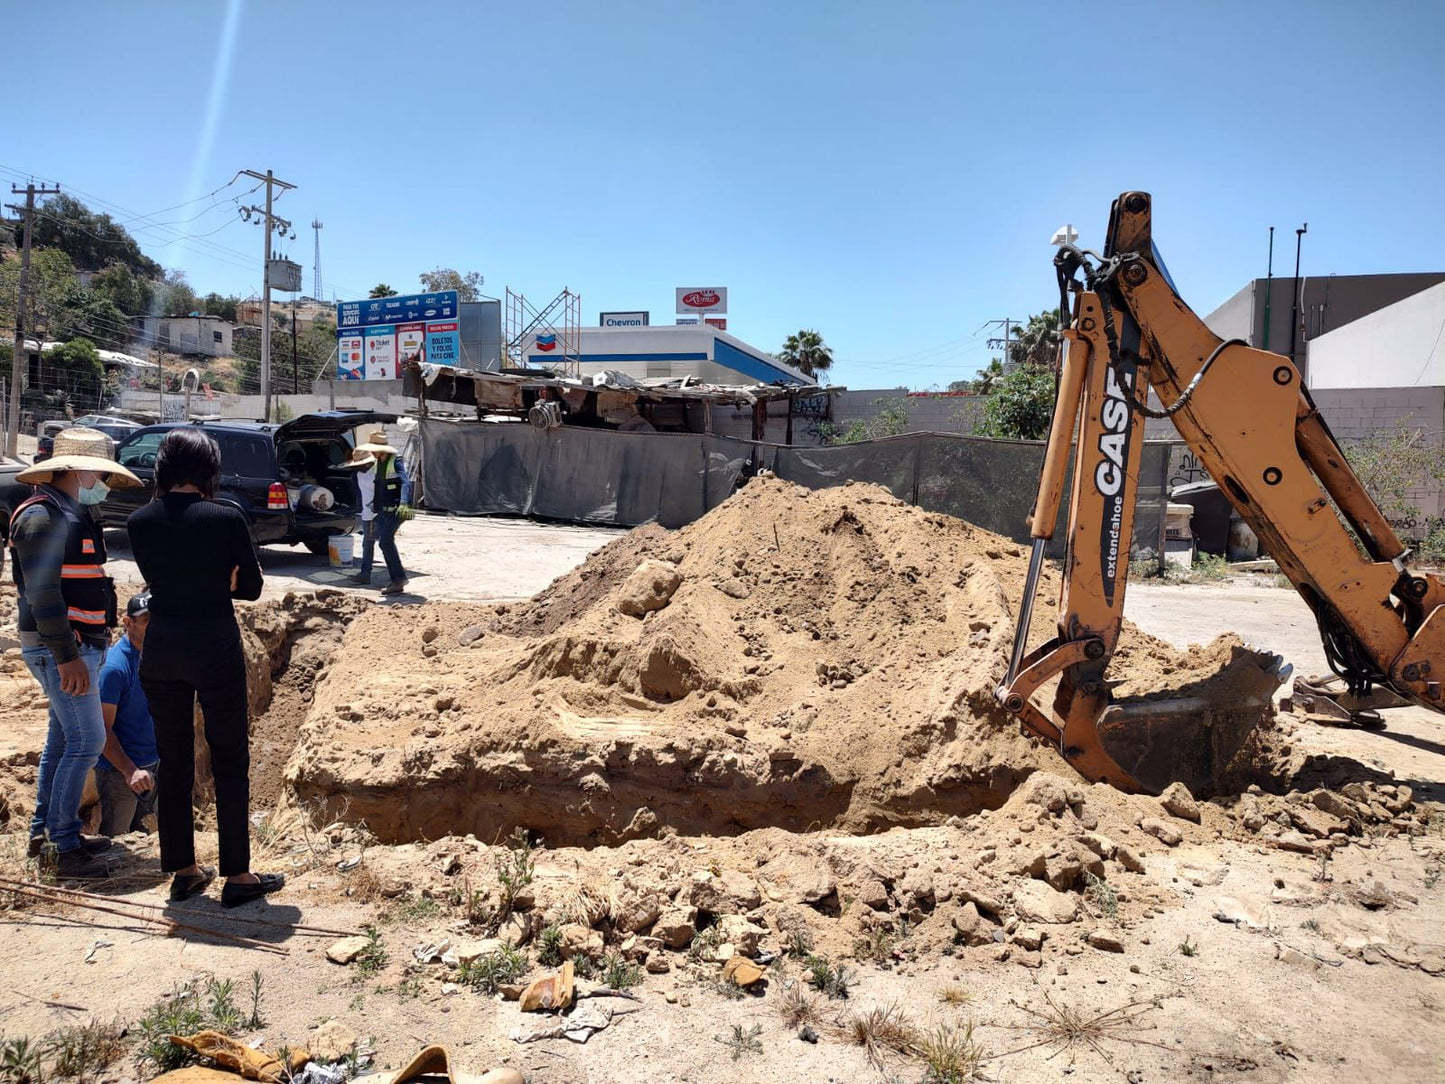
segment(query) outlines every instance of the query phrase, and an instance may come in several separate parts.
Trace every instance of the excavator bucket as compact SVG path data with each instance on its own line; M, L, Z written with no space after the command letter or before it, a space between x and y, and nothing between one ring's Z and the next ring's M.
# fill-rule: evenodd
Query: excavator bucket
M1097 738L1107 755L1144 791L1157 794L1173 782L1182 782L1194 795L1209 796L1227 787L1231 770L1240 768L1239 758L1262 721L1269 717L1274 693L1293 671L1280 658L1241 651L1208 690L1178 698L1125 700L1109 704L1096 723Z

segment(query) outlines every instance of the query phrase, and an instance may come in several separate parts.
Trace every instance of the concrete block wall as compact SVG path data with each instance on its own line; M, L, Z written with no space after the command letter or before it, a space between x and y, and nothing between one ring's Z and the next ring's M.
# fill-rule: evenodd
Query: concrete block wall
M906 387L887 389L849 389L834 397L834 424L844 428L854 421L872 419L892 400L902 400L908 412L908 423L904 432L972 433L977 420L981 416L982 398L977 396L921 393L910 394Z

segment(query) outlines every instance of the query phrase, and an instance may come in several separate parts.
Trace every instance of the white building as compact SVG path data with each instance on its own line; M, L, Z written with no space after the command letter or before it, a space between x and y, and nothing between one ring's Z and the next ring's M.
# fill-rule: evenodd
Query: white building
M142 347L187 355L223 357L232 355L234 325L218 317L194 315L182 317L139 316L132 318L133 331Z
M618 328L586 327L579 329L580 374L586 375L608 370L618 371L636 379L692 377L702 383L733 386L778 383L804 385L815 384L813 378L776 360L767 352L751 346L725 332L706 325L654 326ZM523 343L522 357L528 368L558 367L565 348L559 337L544 333L529 336Z

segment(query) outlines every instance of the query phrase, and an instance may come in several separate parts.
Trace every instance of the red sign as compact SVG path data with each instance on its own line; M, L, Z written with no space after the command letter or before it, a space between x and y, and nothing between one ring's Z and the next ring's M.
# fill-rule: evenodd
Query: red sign
M705 317L703 322L707 325L723 331L727 330L727 319L722 317Z
M695 308L708 308L718 305L722 297L714 290L700 290L684 294L683 301L687 306Z

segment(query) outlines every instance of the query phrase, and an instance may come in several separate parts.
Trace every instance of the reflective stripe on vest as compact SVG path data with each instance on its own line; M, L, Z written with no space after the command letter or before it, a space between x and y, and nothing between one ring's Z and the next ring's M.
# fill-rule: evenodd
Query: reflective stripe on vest
M61 572L61 579L93 579L103 578L105 574L102 566L97 564L89 564L87 565L62 565Z
M73 623L92 625L98 626L102 629L106 627L106 611L92 611L78 609L74 607L69 607L67 613L68 619Z

